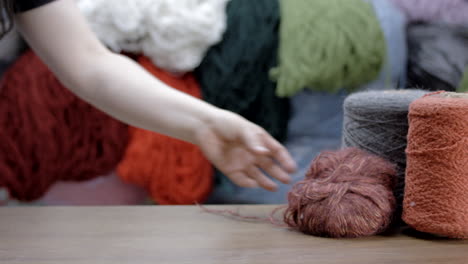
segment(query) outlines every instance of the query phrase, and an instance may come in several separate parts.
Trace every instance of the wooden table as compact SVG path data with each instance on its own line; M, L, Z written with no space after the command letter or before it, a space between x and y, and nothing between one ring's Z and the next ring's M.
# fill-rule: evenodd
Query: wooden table
M386 237L380 236L362 239L342 240L312 237L265 223L257 223L243 222L224 217L203 212L200 208L193 206L170 207L156 206L145 207L28 207L0 208L0 263L17 264L84 264L103 263L114 264L127 263L131 264L196 263L204 264L255 263L261 264L288 263L306 264L311 263L370 263L374 264L389 263L393 264L402 263L468 263L468 242L443 239L425 239L402 235ZM275 207L269 206L227 207L233 209L240 208L241 213L250 215L265 216Z

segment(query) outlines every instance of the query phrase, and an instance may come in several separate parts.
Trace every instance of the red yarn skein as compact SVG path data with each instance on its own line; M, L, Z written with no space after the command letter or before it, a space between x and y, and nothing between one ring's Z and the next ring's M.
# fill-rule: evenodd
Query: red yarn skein
M152 198L159 204L191 204L204 201L211 192L213 184L213 167L197 146L174 138L141 129L130 127L131 140L124 158L118 167L118 174L124 180L146 188L150 193ZM158 68L147 58L142 56L137 60L146 70L168 85L197 98L201 98L201 90L193 75L187 74L179 78L169 74Z
M315 158L304 180L294 185L288 196L288 206L284 214L284 220L287 225L304 233L318 236L340 238L354 238L374 235L382 232L390 225L395 207L395 198L393 194L393 188L395 184L396 170L394 165L379 157L356 148L348 148L334 152L324 152Z
M22 201L30 201L40 198L54 182L61 180L81 181L107 174L115 168L122 156L126 147L128 132L126 125L119 122L80 99L62 86L53 74L32 51L26 51L5 74L0 86L0 187L5 187L9 190L11 198Z

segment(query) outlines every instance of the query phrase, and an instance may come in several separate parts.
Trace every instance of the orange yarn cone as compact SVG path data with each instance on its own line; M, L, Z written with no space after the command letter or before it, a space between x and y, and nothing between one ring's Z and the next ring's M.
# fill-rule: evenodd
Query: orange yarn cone
M175 205L201 203L206 199L212 190L213 182L213 167L197 146L177 139L142 129L130 127L130 142L125 155L118 167L118 174L124 180L146 188L156 203L166 205ZM193 75L187 74L179 78L171 75L153 65L148 58L142 56L137 60L143 67L160 80L172 87L195 97L201 98L201 90Z
M444 93L437 95L429 95L415 101L411 104L409 113L410 127L408 137L406 179L403 218L406 223L418 231L429 233L452 238L468 238L468 95Z

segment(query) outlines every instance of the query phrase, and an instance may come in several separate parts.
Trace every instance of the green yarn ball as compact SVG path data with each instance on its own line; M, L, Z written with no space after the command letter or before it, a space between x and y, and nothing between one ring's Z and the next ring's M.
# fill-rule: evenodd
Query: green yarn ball
M292 96L306 87L313 90L335 93L344 87L349 91L353 91L360 86L377 78L386 59L386 46L385 37L377 17L371 4L360 0L280 0L281 16L280 32L279 65L270 71L270 77L277 82L276 92L277 96L284 97Z

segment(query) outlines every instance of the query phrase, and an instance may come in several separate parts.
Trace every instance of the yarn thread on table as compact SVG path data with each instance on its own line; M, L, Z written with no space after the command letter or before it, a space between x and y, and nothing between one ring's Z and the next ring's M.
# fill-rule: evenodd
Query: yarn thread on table
M123 159L118 167L118 174L123 180L140 186L146 189L157 204L172 205L202 203L212 190L213 180L213 168L211 164L204 156L200 149L195 145L157 133L139 128L130 127L131 139ZM201 99L200 87L192 74L186 74L182 76L174 76L156 67L149 58L142 56L137 60L144 68L157 78L173 88Z
M429 233L446 237L468 239L468 94L454 93L435 93L414 101L410 106L409 117L409 126L407 154L406 188L404 200L403 218L408 225L421 232Z
M344 87L351 91L353 91L363 84L371 81L377 78L386 60L386 40L378 19L372 5L362 0L280 0L281 12L279 59L279 65L270 71L271 78L277 82L276 95L283 97L289 97L306 88L318 91L336 92Z
M29 50L19 58L5 74L0 85L0 187L5 187L9 192L12 199L23 201L32 201L42 197L52 184L58 181L84 181L108 174L115 168L123 155L127 144L128 135L127 126L95 108L82 100L65 88L48 68L33 52Z
M276 65L278 42L279 8L278 1L264 0L231 0L227 7L227 29L223 37L222 42L210 49L200 66L195 72L202 88L204 100L221 108L237 113L262 127L278 140L283 141L286 137L289 114L289 100L276 97L275 92L275 83L269 79L268 70Z
M405 149L407 145L408 121L407 117L410 103L428 93L422 90L389 90L387 91L369 91L356 93L351 95L346 98L344 104L343 139L342 143L344 147L356 147L377 155L397 165L397 183L394 190L397 202L397 207L395 215L395 220L401 217L402 206L404 194L406 159Z

